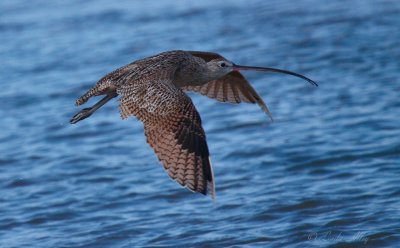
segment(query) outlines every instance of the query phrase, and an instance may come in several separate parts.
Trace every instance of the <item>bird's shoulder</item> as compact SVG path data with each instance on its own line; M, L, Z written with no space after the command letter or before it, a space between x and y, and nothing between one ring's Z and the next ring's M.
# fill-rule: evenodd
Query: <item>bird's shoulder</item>
M194 57L189 53L185 51L181 50L173 50L171 51L163 52L158 54L141 59L135 61L123 67L126 73L137 76L139 78L146 80L153 78L158 79L172 79L172 77L177 68L181 67L185 63Z

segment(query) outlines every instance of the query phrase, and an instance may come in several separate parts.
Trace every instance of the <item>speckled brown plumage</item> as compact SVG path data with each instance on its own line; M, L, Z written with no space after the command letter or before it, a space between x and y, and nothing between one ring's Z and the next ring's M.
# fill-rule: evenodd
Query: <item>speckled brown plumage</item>
M76 101L76 106L84 103L91 97L105 94L110 91L116 91L120 96L120 112L123 119L133 115L143 122L147 141L154 150L158 158L172 179L193 191L214 196L214 182L212 169L209 158L209 153L205 134L201 124L201 119L191 100L180 88L175 86L173 82L175 72L181 63L190 62L190 55L182 51L174 51L134 62L112 72L99 80L96 85Z
M149 88L143 87L138 87L131 91L122 86L120 90L116 91L122 95L120 102L120 110L122 118L126 118L131 115L135 116L144 123L145 134L148 142L154 150L162 164L167 171L170 177L175 180L180 184L187 187L191 190L205 194L210 193L213 197L214 193L214 182L211 165L209 161L209 154L204 131L201 125L201 119L190 98L183 93L180 89L172 85L172 81L153 81Z
M111 99L120 94L119 106L122 119L135 115L144 125L144 130L147 140L170 177L182 185L193 191L214 196L215 192L214 180L205 133L202 127L200 116L190 98L182 90L194 91L222 102L238 103L242 102L257 103L266 113L270 115L267 107L261 98L248 82L237 70L241 68L216 53L189 51L170 51L133 62L114 71L101 78L92 89L76 100L76 105L84 104L91 96L107 95L92 107L81 110L71 119L71 123L75 123L87 117ZM258 70L280 70L278 69L252 67Z

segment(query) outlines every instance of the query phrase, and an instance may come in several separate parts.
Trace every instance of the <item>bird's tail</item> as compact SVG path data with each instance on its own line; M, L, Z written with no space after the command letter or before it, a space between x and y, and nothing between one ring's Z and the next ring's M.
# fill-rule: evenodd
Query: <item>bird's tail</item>
M96 83L96 85L89 90L83 95L76 100L75 105L78 106L79 106L87 102L91 97L96 96L108 94L115 92L116 88L111 82L110 80L103 80L103 79Z
M85 103L89 100L90 97L94 96L93 91L92 93L93 88L87 92L76 100L75 103L76 106L79 106Z
M74 124L88 117L94 113L94 112L105 104L110 100L118 95L115 90L112 92L108 92L106 96L94 105L91 107L83 109L73 116L71 120L70 121L71 124ZM90 96L85 98L86 93L85 95L78 99L77 101L77 105L79 104L78 101L78 100L82 99L83 102L87 101L87 100Z

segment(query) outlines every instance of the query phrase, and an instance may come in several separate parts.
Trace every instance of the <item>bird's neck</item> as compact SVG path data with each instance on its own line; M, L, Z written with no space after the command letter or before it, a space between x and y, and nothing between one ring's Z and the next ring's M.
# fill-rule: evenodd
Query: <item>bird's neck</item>
M207 70L207 65L203 60L199 59L199 61L195 61L198 63L189 63L184 66L180 68L176 71L175 76L174 83L178 86L180 87L185 86L200 86L205 84L212 80L216 79L215 76L214 76L210 74L208 68Z

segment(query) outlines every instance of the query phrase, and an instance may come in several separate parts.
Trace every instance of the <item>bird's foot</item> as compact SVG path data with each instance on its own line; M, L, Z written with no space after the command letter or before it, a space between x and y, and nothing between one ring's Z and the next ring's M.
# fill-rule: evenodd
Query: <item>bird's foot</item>
M92 114L92 108L85 108L81 110L81 111L74 115L70 121L71 124L74 124L88 117Z

